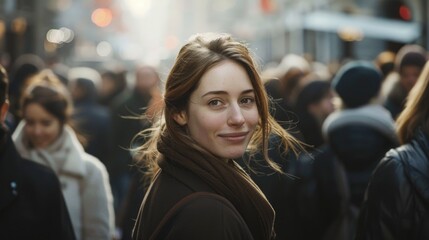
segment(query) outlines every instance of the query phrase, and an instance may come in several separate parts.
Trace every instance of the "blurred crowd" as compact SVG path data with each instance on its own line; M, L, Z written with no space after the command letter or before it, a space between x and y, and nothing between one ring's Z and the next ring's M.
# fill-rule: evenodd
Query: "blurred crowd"
M366 239L372 203L368 191L374 171L388 152L404 143L397 131L397 120L404 109L407 98L419 78L428 78L423 71L428 55L425 49L417 45L405 45L397 53L384 51L371 61L349 59L335 65L327 65L314 61L309 57L289 53L279 62L264 68L261 72L267 92L271 101L271 113L280 124L304 144L305 150L298 157L280 154L275 138L271 139L270 157L281 166L286 174L274 173L266 166L258 164L257 156L246 156L238 160L265 194L276 212L275 228L278 239ZM26 54L21 56L7 69L10 81L9 98L10 106L5 122L19 153L24 157L52 168L58 177L77 239L96 239L85 237L88 232L97 232L96 228L103 228L110 239L131 239L132 228L147 185L143 180L144 170L135 164L133 150L145 141L144 129L150 128L153 120L162 109L162 81L159 70L155 66L139 65L128 71L119 64L113 68L69 67L61 63L49 63L34 55ZM58 122L62 127L61 137L52 142L47 142L52 134L52 123ZM31 149L38 144L52 144L45 152L38 152ZM256 158L250 167L258 171L250 171L247 158ZM83 165L71 163L80 158Z

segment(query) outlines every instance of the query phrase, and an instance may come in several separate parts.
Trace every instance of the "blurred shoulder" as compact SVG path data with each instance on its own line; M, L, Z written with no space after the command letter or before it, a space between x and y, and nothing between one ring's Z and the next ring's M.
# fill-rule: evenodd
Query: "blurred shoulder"
M108 173L105 165L96 157L87 153L84 153L83 158L82 158L85 165L85 167L88 173L88 175L94 175L92 174L101 175L108 175Z

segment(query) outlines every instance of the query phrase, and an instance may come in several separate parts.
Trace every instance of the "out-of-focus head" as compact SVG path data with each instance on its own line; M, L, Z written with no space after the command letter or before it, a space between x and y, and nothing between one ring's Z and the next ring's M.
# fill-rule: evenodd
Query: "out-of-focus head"
M306 74L307 73L311 72L311 68L309 62L303 57L295 54L289 54L285 56L284 56L278 66L277 74L277 78L287 74L291 70L296 70Z
M379 53L376 58L375 60L375 64L379 67L384 77L385 77L395 69L395 53L390 51L384 51L380 53Z
M101 84L101 75L94 69L86 67L76 67L78 68L73 68L69 70L68 78L69 80L69 86L72 97L74 101L96 101L98 94L97 90Z
M99 96L102 98L107 98L111 96L115 96L118 93L122 92L127 87L126 72L125 70L105 70L101 75L101 82L99 90Z
M151 66L145 65L137 68L136 72L136 76L135 87L136 91L143 94L147 93L152 89L159 86L160 80L160 78L156 68L155 68Z
M61 82L51 70L45 69L38 74L32 77L29 84L26 88L21 99L21 107L23 116L25 119L25 109L28 105L33 104L38 104L44 108L48 112L57 118L62 124L66 124L70 119L73 110L72 101L68 90Z
M11 89L11 94L17 97L25 84L26 86L26 81L31 77L36 74L43 69L44 69L45 65L44 61L36 55L32 54L25 54L18 57L13 64L11 71L10 77L11 81L10 85Z
M355 108L369 103L373 98L377 97L380 90L382 81L382 74L372 63L365 61L351 61L340 68L332 82L332 86L340 97L346 108Z
M415 84L427 60L427 54L425 50L421 46L417 45L406 45L398 51L395 61L395 66L400 76L400 81L403 88L408 92L410 91Z
M311 68L309 63L304 57L294 54L287 54L282 60L278 66L277 69L276 77L279 79L283 94L290 95L295 89L298 85L301 78L311 72Z
M330 83L324 80L311 80L302 86L297 97L296 102L296 107L298 111L303 111L308 112L318 119L323 120L331 113L335 110L333 102L333 94Z

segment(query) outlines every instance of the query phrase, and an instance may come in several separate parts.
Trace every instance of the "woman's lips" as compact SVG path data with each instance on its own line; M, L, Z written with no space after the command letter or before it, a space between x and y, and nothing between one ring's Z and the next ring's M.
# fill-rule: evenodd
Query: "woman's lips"
M218 136L228 141L233 142L241 142L245 140L248 134L248 132L240 132L236 133L231 133L219 134Z

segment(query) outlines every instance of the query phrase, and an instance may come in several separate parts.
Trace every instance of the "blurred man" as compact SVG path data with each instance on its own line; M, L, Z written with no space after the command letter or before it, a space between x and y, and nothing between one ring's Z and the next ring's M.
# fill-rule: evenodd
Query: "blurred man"
M85 137L86 142L83 144L86 152L96 157L105 164L108 164L111 158L111 151L113 144L111 133L112 132L110 112L108 108L97 102L99 82L101 81L101 75L94 69L86 67L71 68L68 75L69 87L74 104L75 110L72 117L81 134Z
M0 120L1 124L0 129L0 239L21 239L44 240L71 240L75 238L72 226L66 206L62 195L59 181L54 173L49 169L36 163L21 158L14 145L11 139L9 131L4 123L9 106L7 93L8 91L9 81L6 72L2 66L0 66Z
M131 239L131 234L135 221L134 221L144 195L144 188L141 187L141 172L143 169L130 168L133 164L133 157L128 150L138 146L144 143L145 139L141 137L134 138L139 132L151 126L152 120L156 117L162 106L162 102L160 86L160 77L156 68L147 65L143 65L136 68L135 77L135 84L131 95L121 103L119 107L114 111L113 126L115 146L114 160L111 169L112 188L114 192L118 216L118 223L119 227L123 233L122 239Z

